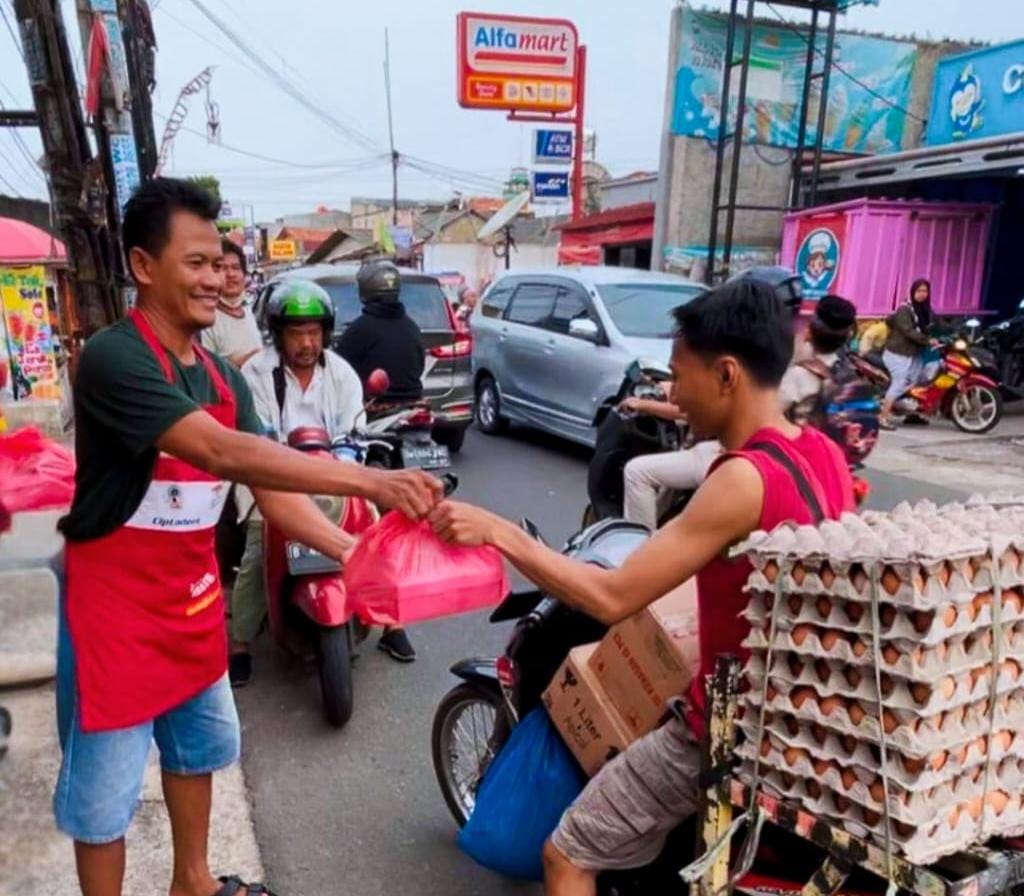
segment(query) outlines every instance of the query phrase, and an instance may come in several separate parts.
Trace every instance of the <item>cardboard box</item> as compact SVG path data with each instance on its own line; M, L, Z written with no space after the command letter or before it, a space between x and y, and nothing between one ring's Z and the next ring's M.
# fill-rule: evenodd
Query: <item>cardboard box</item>
M628 619L612 627L590 658L590 669L635 738L654 730L665 714L667 701L682 694L686 690L699 666L696 582L690 580Z
M543 695L543 702L555 726L569 748L588 776L592 776L608 761L624 749L635 739L598 683L588 664L597 644L590 644L573 649Z

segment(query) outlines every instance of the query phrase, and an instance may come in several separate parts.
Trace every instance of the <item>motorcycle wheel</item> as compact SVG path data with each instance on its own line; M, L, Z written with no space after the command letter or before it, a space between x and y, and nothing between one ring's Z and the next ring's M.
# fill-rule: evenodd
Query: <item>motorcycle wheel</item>
M970 386L954 397L950 406L950 416L955 426L963 432L976 435L990 432L999 422L1002 415L1002 398L998 391L979 384Z
M347 625L319 629L316 658L325 717L330 725L337 728L343 727L351 718L354 703L351 653Z
M509 726L505 723L504 708L499 693L490 693L466 682L455 687L444 697L435 713L432 731L432 750L435 773L446 804L460 828L465 824L474 808L477 789L488 766L500 750L508 736Z

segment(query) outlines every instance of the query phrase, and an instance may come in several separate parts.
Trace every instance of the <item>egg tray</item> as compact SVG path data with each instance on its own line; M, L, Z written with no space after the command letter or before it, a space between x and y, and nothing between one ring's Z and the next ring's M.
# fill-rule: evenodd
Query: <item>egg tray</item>
M1019 790L1024 777L1024 737L1009 728L990 737L981 736L955 750L941 750L929 757L909 759L894 751L887 751L885 769L888 773L892 806L898 802L914 810L919 805L939 806L974 795L984 774L985 766L991 761L990 777L1004 763L1008 765L999 772L999 780ZM824 783L865 805L881 808L881 798L870 790L874 784L880 787L883 768L879 750L859 741L850 752L841 739L825 735L820 742L804 728L797 728L795 734L784 722L780 725L773 720L762 731L762 750L769 749L775 752L761 753L761 762L788 774L807 777ZM747 738L736 752L753 757L758 731L757 717L748 717L739 724Z
M929 865L944 856L954 854L994 836L1019 836L1024 830L1024 809L1019 795L1011 794L1005 808L998 814L993 806L984 804L975 819L970 811L961 811L952 826L952 809L940 816L931 816L919 827L896 819L892 824L892 851L916 865ZM813 815L825 819L860 839L869 839L885 849L886 835L884 815L823 787L818 797L812 797L805 790L806 781L797 779L787 783L778 770L771 770L760 777L761 786L774 795L790 802L796 802ZM747 758L737 771L737 775L748 787L754 782L753 762Z
M887 708L909 710L926 717L980 701L990 696L993 670L991 657L975 667L922 682L883 672L880 677L882 698ZM838 696L857 702L867 711L867 706L878 707L878 694L873 666L852 665L820 656L814 659L795 652L775 650L772 655L771 679L783 679L792 685L813 687L819 698ZM1024 661L1012 654L1001 659L998 693L1007 692L1024 683ZM752 687L761 682L765 673L766 650L753 650L744 670Z
M895 605L887 600L879 602L879 632L883 639L906 642L909 650L919 646L932 646L955 637L967 635L993 626L994 617L993 594L987 591L972 594L971 599L963 603L947 603L928 609L911 609ZM776 630L791 631L800 626L809 625L846 634L856 634L867 640L872 638L872 610L869 602L840 599L826 595L802 593L786 593L775 619ZM775 593L748 588L748 604L743 614L753 627L770 628ZM1019 589L1003 590L999 622L1004 625L1021 621L1024 635L1024 596Z
M884 674L901 677L912 682L931 683L947 675L970 671L991 663L993 655L991 628L926 646L902 640L882 642L880 667ZM812 664L820 660L839 665L844 669L858 669L862 676L873 676L874 661L870 639L858 634L814 627L798 645L790 632L777 632L773 654L794 655ZM1024 622L1004 624L999 649L999 657L1024 660ZM767 653L768 643L766 632L754 626L742 644L749 650L760 654ZM836 632L836 637L829 636L828 631Z
M908 710L886 707L883 714L887 722L886 740L887 747L910 756L927 756L941 749L955 748L992 730L1024 727L1024 689L1016 688L999 696L993 720L991 716L988 695L960 711L959 707L948 708L934 715L926 716ZM843 699L836 694L823 697L811 686L797 686L786 680L772 676L769 680L769 696L766 711L788 713L806 722L821 725L839 734L878 743L880 731L877 703L866 701L860 703L866 715L853 723ZM753 713L759 713L762 690L761 680L749 677L750 688L742 697L742 701ZM822 710L818 699L839 701L827 713Z

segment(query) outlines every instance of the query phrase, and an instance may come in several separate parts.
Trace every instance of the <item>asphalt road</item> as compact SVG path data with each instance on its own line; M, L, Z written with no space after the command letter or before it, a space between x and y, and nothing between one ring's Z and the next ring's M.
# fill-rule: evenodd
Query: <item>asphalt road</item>
M243 764L253 801L256 832L271 885L283 896L332 896L352 893L361 896L496 896L540 893L539 887L512 883L477 866L455 847L455 827L436 785L430 754L430 730L434 708L454 682L447 667L464 656L496 654L503 645L506 629L489 625L481 614L420 625L411 632L420 657L413 666L400 666L365 642L355 669L356 710L350 724L340 732L330 729L321 717L315 676L302 662L287 658L264 637L258 653L255 682L237 695L243 723ZM576 529L582 509L588 453L584 449L524 431L496 440L472 432L456 464L461 498L483 504L511 518L529 516L552 543L559 543ZM871 505L884 508L907 498L953 499L956 493L900 477L873 473Z

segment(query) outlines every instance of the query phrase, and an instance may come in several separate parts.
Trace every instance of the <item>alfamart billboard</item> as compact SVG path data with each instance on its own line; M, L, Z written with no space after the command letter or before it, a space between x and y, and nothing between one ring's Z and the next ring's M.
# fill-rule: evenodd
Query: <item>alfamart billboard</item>
M825 126L824 147L836 151L878 153L900 150L905 126L904 110L910 103L912 78L918 53L915 43L837 33ZM808 32L793 28L756 25L753 30L745 123L747 140L784 147L796 147L807 50ZM675 81L672 130L677 135L717 138L720 122L720 106L727 31L727 15L699 12L684 6ZM812 86L809 143L813 141L816 126L819 92ZM825 46L825 33L818 36L820 52L814 69L820 70ZM738 92L739 68L733 70L731 88L734 98ZM736 55L742 50L744 28L737 28Z

